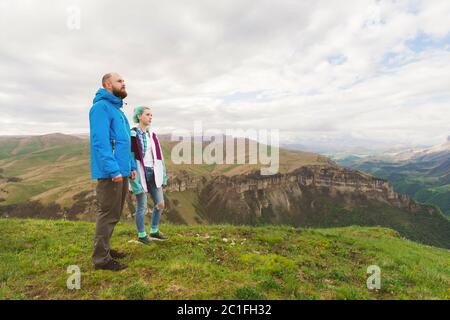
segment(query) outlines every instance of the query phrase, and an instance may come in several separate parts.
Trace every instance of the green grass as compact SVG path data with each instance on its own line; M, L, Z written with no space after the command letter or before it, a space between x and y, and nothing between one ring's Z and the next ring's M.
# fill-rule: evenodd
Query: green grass
M70 159L86 160L87 165L88 163L88 146L81 144L79 145L57 146L50 149L39 151L35 151L32 153L21 153L2 160L1 166L7 169L5 169L8 176L18 176L45 166L57 164L64 165Z
M431 189L431 191L436 192L441 194L443 193L450 192L450 185L445 185Z
M0 160L5 159L11 157L11 152L16 148L17 144L17 142L15 141L4 141L0 140Z
M4 204L6 205L26 202L29 198L33 196L41 193L48 190L49 188L53 188L59 185L54 181L46 181L31 183L24 182L26 183L19 182L9 186L11 187L9 188L11 195Z
M191 190L186 190L181 192L171 192L168 198L175 210L177 210L183 218L187 224L191 225L196 224L202 221L202 218L198 216L195 206L198 201L198 197L197 193Z
M249 227L245 226L216 225L180 226L164 224L161 230L171 237L169 241L146 246L127 242L135 238L135 225L128 222L122 222L117 225L112 241L112 246L130 255L124 260L130 268L117 273L93 270L90 257L95 224L86 222L37 220L3 219L0 224L0 299L450 299L450 251L422 245L400 238L396 232L389 229L352 227L329 229L299 229L282 226ZM381 269L381 290L369 291L366 286L366 268L371 265L378 265ZM68 290L66 286L68 275L66 271L69 265L78 265L81 270L81 290Z

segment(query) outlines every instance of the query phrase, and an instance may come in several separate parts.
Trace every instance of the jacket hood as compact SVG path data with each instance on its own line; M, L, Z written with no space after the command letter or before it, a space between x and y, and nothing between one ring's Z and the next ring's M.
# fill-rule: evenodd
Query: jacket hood
M93 101L94 104L99 101L104 100L108 101L109 103L118 108L122 107L123 103L123 101L121 98L117 97L103 88L100 88L96 93L96 94Z

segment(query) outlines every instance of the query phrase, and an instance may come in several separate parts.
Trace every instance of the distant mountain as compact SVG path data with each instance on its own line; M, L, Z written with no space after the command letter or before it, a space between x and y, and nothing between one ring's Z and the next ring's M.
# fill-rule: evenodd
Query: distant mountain
M328 158L315 153L280 149L280 169L278 174L270 176L260 176L259 171L263 166L259 164L209 164L195 165L189 164L175 165L171 158L171 151L177 142L162 139L161 143L168 168L169 182L165 196L167 209L162 218L175 223L192 224L224 223L258 225L263 224L286 224L296 226L325 227L357 225L391 227L405 237L433 245L450 248L450 223L438 210L431 206L419 205L408 197L397 193L387 181L354 170L344 169ZM95 182L90 179L89 156L89 139L55 134L35 137L13 137L0 139L0 216L9 217L64 218L74 220L94 220L96 211ZM130 194L124 214L124 218L131 218L134 211L134 199ZM244 157L249 158L248 147ZM248 140L239 140L248 145Z
M394 144L387 142L353 137L346 135L329 137L324 138L316 137L304 138L295 143L286 143L282 144L282 147L293 150L300 150L321 153L319 154L330 155L340 153L362 154L369 155L380 153L390 149L393 150L403 150L408 147L404 144L399 143Z
M382 155L389 159L395 161L405 161L410 160L425 161L423 162L436 160L438 161L448 159L448 155L450 154L450 135L446 142L442 144L434 146L422 148L410 148L395 152L386 152Z
M47 135L35 136L0 136L0 204L7 205L13 205L30 201L39 201L46 205L54 202L63 208L69 208L79 201L73 198L80 194L91 195L95 188L95 182L90 179L89 149L89 141L84 134L80 137L56 133ZM263 167L259 164L253 165L226 164L210 165L192 165L186 164L174 165L171 158L171 150L178 142L170 140L170 136L160 136L169 174L173 182L189 177L207 179L220 175L230 176L250 173ZM281 149L280 154L280 172L284 173L305 165L327 164L332 162L327 158L310 152L298 152ZM80 219L88 218L88 212L81 214ZM187 218L190 223L195 220ZM248 151L245 157L248 162ZM248 149L248 141L245 141L246 146Z
M339 156L333 157L335 161L341 165L354 169L363 171L381 178L386 179L391 183L398 192L408 194L420 202L432 204L439 206L444 213L450 216L450 136L445 143L435 146L424 148L410 149L394 152L387 152L378 156L360 157L352 155L348 155L344 157Z
M23 154L29 154L35 152L42 152L51 149L57 148L61 146L68 146L80 144L81 139L77 137L58 133L53 134L50 134L38 136L0 136L0 160L12 157L13 156L19 156Z

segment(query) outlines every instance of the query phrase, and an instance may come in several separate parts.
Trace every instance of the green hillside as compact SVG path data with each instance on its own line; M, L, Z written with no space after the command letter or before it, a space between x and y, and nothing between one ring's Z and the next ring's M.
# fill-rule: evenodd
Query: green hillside
M351 168L363 171L375 176L388 180L393 186L397 192L409 195L413 198L422 203L437 205L445 215L450 216L450 183L443 178L445 174L449 174L448 168L445 172L436 170L435 163L417 161L408 163L376 162L367 161L362 163L356 163L350 166Z
M432 147L411 149L363 156L355 155L349 153L335 154L331 156L339 165L353 169L362 171L374 176L388 180L393 186L398 193L406 194L421 203L430 204L438 206L444 214L450 217L450 138L446 143Z
M84 190L93 190L94 184L89 175L89 146L85 140L70 136L59 134L29 137L23 138L0 138L0 196L3 200L1 205L7 205L26 202L32 200L39 200L46 204L55 201L62 205L71 205L73 201L73 196ZM9 144L14 143L14 148ZM15 181L9 181L12 177Z
M74 203L74 197L84 191L94 191L96 182L90 179L90 157L89 140L62 134L51 134L42 136L20 137L0 137L0 205L7 205L23 203L32 200L39 201L44 204L49 204L54 202L63 207L71 207ZM162 140L161 142L169 175L169 178L185 172L194 176L203 176L207 178L218 175L225 175L230 176L246 173L261 167L261 165L240 164L198 165L192 165L186 164L176 165L172 163L170 155L172 148L177 142ZM280 172L288 172L302 165L325 163L330 161L326 158L315 153L291 151L280 149Z
M414 214L381 201L369 202L366 198L353 195L341 195L325 189L315 190L294 184L273 187L266 189L263 193L247 192L239 195L235 190L225 190L219 180L238 178L259 166L253 165L174 165L169 154L176 143L166 139L162 141L163 150L167 163L170 183L175 186L170 192L166 192L165 197L167 209L162 221L178 224L219 224L224 223L258 225L265 224L317 227L340 227L352 225L369 226L381 226L394 229L409 239L436 246L450 248L449 234L450 223L438 214L426 214L427 208L420 210ZM50 135L27 137L0 137L0 216L20 218L40 218L94 221L96 209L95 194L96 182L90 179L89 153L89 140L61 134ZM318 164L330 167L336 167L329 159L314 153L292 151L280 149L280 173L294 172L296 168ZM130 194L122 218L131 219L134 211L134 198ZM437 189L445 204L446 189ZM189 184L191 189L181 189L181 184Z
M187 226L163 225L162 230L171 237L169 241L148 246L128 241L135 239L135 227L132 223L122 222L117 226L112 241L113 247L128 253L130 257L124 260L130 267L118 273L107 271L93 271L90 258L94 228L94 223L43 220L1 219L0 226L0 299L450 299L450 251L422 245L400 238L396 232L389 229L352 227L329 229L299 229L282 226L249 227L224 225L204 226ZM366 286L367 268L370 264L381 267L381 290L369 291ZM68 290L66 285L68 265L78 265L81 270L81 290Z

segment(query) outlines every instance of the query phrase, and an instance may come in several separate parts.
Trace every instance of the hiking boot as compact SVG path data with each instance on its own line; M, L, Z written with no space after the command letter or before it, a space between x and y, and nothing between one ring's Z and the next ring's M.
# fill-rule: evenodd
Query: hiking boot
M94 268L95 270L99 270L99 269L103 270L118 271L125 269L128 267L126 264L123 264L113 259L102 265L95 265Z
M168 240L168 237L167 237L163 234L161 232L157 231L156 233L150 233L150 239L156 240L159 241L163 241Z
M113 249L110 249L110 254L113 259L122 259L127 257L127 254L124 253Z
M138 240L140 242L147 245L151 243L151 238L150 240L148 236L144 236L146 237L139 237Z

